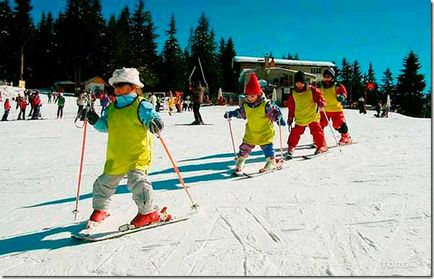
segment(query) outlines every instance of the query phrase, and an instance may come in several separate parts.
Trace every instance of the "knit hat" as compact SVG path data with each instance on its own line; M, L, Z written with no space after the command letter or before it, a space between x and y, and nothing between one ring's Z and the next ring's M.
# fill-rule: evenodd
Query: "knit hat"
M332 76L333 79L335 76L335 71L332 67L328 67L330 68L325 69L323 73L323 76L328 75Z
M260 95L262 92L258 79L255 73L251 73L250 77L245 89L245 95Z
M127 68L123 67L122 69L118 69L114 71L112 76L109 80L109 84L113 86L114 84L121 83L129 83L135 85L136 85L140 88L144 87L144 85L140 82L139 73L137 69L135 68Z
M306 80L304 72L300 71L296 72L298 73L295 73L294 79L294 83L301 82L301 83L306 84Z

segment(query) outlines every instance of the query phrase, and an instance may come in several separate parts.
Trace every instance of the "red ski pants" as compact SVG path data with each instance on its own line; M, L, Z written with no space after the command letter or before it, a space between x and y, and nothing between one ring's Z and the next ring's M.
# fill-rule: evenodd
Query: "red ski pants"
M320 123L323 128L327 126L328 126L328 122L325 116L325 114L326 114L329 120L332 124L334 129L337 130L345 123L344 113L342 112L326 112L324 115L324 112L322 110L320 114L321 116Z
M319 122L313 122L307 125L309 127L311 135L313 136L313 141L317 148L326 147L326 143L323 130ZM291 129L291 131L288 140L288 149L291 149L296 147L299 141L301 136L304 132L306 126L303 126L295 125L295 127Z

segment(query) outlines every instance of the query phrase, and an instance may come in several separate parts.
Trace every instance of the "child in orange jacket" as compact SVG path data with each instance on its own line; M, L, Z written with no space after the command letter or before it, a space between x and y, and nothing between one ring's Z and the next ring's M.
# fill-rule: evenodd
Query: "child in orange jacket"
M285 159L293 159L293 153L299 141L300 137L304 132L306 126L308 126L313 137L313 140L316 147L315 155L327 151L327 146L324 135L323 129L320 124L320 115L319 110L327 105L321 91L314 87L307 84L304 72L298 71L294 78L295 86L288 98L288 125L290 132L288 139L288 151ZM295 119L295 126L291 130L292 123Z

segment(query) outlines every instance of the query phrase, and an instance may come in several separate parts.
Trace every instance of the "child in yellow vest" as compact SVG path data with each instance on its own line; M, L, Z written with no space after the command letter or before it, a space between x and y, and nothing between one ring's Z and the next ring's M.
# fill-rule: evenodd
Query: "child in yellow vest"
M328 125L327 117L332 124L334 129L341 133L341 138L339 141L340 144L347 144L353 142L348 132L348 127L345 120L342 103L344 102L347 96L346 88L342 85L334 81L335 75L334 69L330 67L324 70L323 75L323 80L320 82L318 87L321 91L327 103L326 107L324 109L321 113L321 118L320 123L323 129Z
M111 103L103 112L100 118L93 109L87 113L89 123L101 132L108 132L108 138L106 160L103 174L98 177L93 186L93 206L94 210L88 222L88 227L91 227L105 219L108 215L109 203L121 180L127 175L127 184L138 207L138 214L130 223L136 227L145 226L160 221L160 214L153 208L153 191L151 182L146 177L151 164L153 143L152 133L157 133L163 129L163 123L160 117L156 112L152 104L144 100L140 90L143 86L139 78L139 72L134 68L124 68L113 71L113 76L109 79L109 84L113 86L117 101Z
M235 174L240 174L244 168L246 160L252 150L256 145L260 146L266 158L266 165L259 171L262 172L270 171L277 168L280 163L276 161L273 146L273 141L275 134L273 122L277 122L282 126L286 125L279 108L269 100L265 98L256 76L253 72L250 77L245 89L246 101L240 104L240 108L233 111L226 112L224 116L226 118L236 117L241 119L247 119L245 134L244 133L243 142L240 146L239 156L235 170Z
M288 125L290 132L288 139L288 151L285 159L293 159L293 153L298 143L301 136L304 132L306 126L308 126L313 137L314 144L317 148L315 153L327 152L327 147L324 135L323 129L320 124L320 115L319 110L325 106L326 102L322 95L321 91L314 87L307 84L305 75L302 71L298 71L294 77L295 86L288 98ZM293 129L291 127L295 117L295 125Z

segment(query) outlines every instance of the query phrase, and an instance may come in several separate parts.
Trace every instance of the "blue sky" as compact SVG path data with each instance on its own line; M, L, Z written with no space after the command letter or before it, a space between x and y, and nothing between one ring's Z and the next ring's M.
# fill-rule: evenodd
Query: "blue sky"
M418 56L422 67L420 71L425 74L427 85L431 85L431 2L427 0L271 0L154 0L145 0L145 9L150 10L159 35L158 42L160 49L166 38L165 34L172 12L175 16L178 29L178 38L183 49L186 45L190 29L196 27L200 14L204 12L210 22L210 26L215 30L217 39L232 37L236 46L237 55L252 56L260 56L272 52L275 57L279 58L289 52L293 54L297 53L302 60L335 61L339 68L344 57L351 62L357 59L361 65L363 72L367 71L369 62L372 62L378 83L380 81L387 66L392 70L395 80L403 66L403 59L412 49ZM55 15L65 8L66 0L33 0L33 18L38 21L42 11L52 11ZM134 9L137 0L102 0L103 14L107 18L112 14L119 15L121 8L126 5Z

